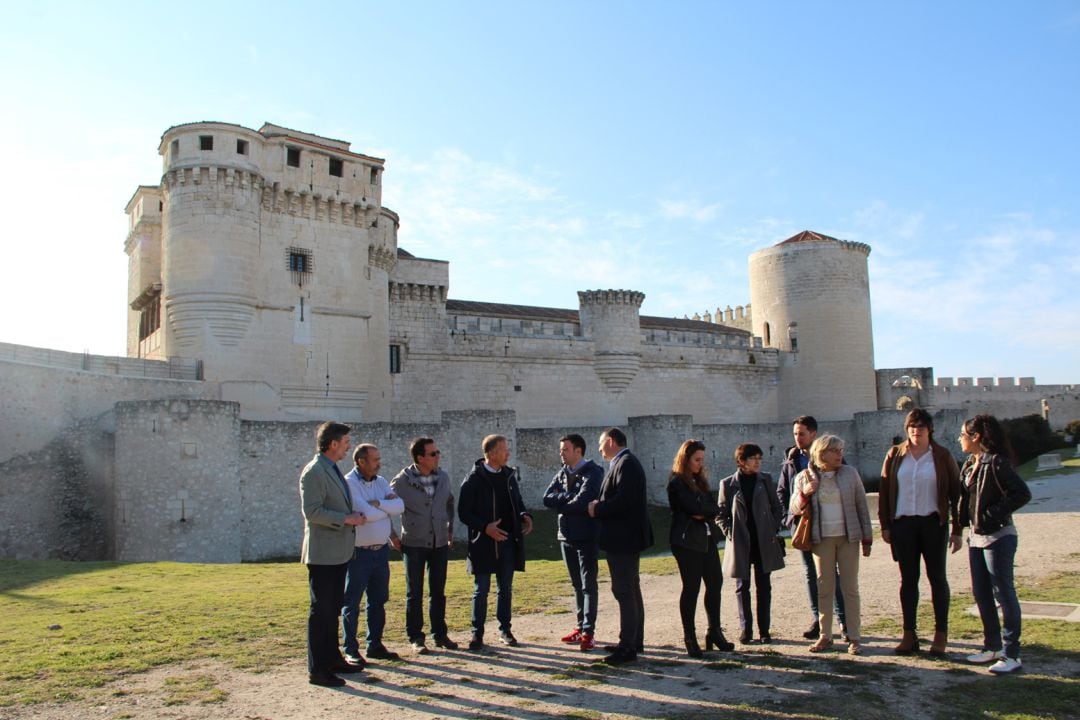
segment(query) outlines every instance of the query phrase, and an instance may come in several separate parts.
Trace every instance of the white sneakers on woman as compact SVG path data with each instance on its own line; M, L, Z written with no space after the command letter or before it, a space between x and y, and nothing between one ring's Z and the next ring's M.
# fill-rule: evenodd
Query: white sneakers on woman
M967 662L975 664L982 664L997 660L1001 660L1004 656L1002 650L983 650L975 654L967 656Z
M1004 657L995 663L989 668L989 672L996 674L1005 674L1013 672L1021 668L1022 664L1020 658L1014 658Z

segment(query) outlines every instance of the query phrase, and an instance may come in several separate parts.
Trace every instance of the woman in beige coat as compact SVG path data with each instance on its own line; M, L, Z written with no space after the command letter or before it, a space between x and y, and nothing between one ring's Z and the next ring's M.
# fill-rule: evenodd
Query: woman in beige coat
M843 464L843 439L833 435L822 435L815 440L810 449L810 465L796 477L790 508L792 515L801 515L811 509L811 539L818 583L821 636L810 648L810 652L823 652L832 649L832 614L835 577L833 568L838 567L845 607L849 642L848 652L853 655L861 654L860 633L860 601L858 585L859 547L861 543L863 556L869 556L872 542L872 528L862 479L853 467Z

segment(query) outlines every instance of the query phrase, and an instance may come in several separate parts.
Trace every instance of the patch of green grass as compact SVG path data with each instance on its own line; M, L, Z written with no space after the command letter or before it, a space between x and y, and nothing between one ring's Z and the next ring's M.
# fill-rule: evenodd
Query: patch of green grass
M1047 452L1057 452L1062 455L1061 462L1063 467L1058 469L1035 472L1038 465L1038 457L1020 465L1016 469L1018 475L1027 481L1034 480L1075 471L1080 468L1080 457L1070 457L1070 451L1076 446L1063 448L1058 450L1052 450Z
M203 705L223 702L229 694L217 686L215 677L207 674L192 674L166 679L163 684L165 697L162 703L167 706L198 703Z
M298 562L221 565L174 563L88 563L0 560L0 706L69 701L120 676L188 660L215 659L237 668L261 669L304 655L308 597L306 568ZM515 576L514 613L542 612L565 603L569 586L564 564L560 561L529 561L526 572ZM451 562L447 582L447 619L451 628L468 628L473 578L465 573L463 560ZM387 644L405 644L404 611L387 612ZM391 603L404 597L404 576L400 562L391 564Z
M937 717L941 719L967 720L1036 718L1054 718L1075 717L1080 706L1080 680L1073 678L1053 677L1024 673L988 680L984 677L952 682L939 691L937 698L940 702Z

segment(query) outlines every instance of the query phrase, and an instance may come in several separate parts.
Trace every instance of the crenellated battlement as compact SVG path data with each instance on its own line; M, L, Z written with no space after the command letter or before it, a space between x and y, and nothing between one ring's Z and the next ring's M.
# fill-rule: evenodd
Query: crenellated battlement
M627 305L640 308L645 298L645 294L639 291L623 290L607 290L600 290L578 291L579 305Z

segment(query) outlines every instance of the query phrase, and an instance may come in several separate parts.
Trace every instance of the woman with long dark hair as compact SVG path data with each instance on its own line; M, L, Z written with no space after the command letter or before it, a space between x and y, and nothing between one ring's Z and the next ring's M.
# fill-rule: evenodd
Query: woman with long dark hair
M696 636L695 619L698 594L703 581L705 586L704 602L708 625L705 650L711 650L714 645L721 651L731 651L735 646L726 640L720 626L720 613L722 577L718 548L719 530L715 523L719 510L716 500L710 490L704 465L705 445L701 441L691 439L682 443L674 459L667 486L668 497L673 516L670 537L671 550L677 562L682 583L679 605L687 654L691 657L702 657L702 652Z
M998 420L990 415L978 415L965 421L959 437L961 449L969 455L961 471L963 496L961 519L963 526L971 525L968 540L972 589L983 625L984 638L982 651L966 658L973 663L996 662L988 669L995 674L1010 673L1020 668L1021 609L1016 595L1013 572L1018 536L1011 514L1030 501L1030 490L1013 468L1011 447ZM1001 622L998 617L997 604L1001 607Z
M934 638L929 650L930 655L943 656L946 650L950 591L946 575L947 547L956 553L961 547L961 528L959 514L960 484L958 467L950 452L933 441L933 418L926 410L918 408L909 412L905 420L906 440L891 447L883 462L879 492L878 514L883 542L890 544L893 559L898 563L901 576L900 597L903 622L903 637L894 650L895 654L908 655L918 651L920 644L916 629L916 621L919 596L920 562L924 563L931 590L935 624Z

